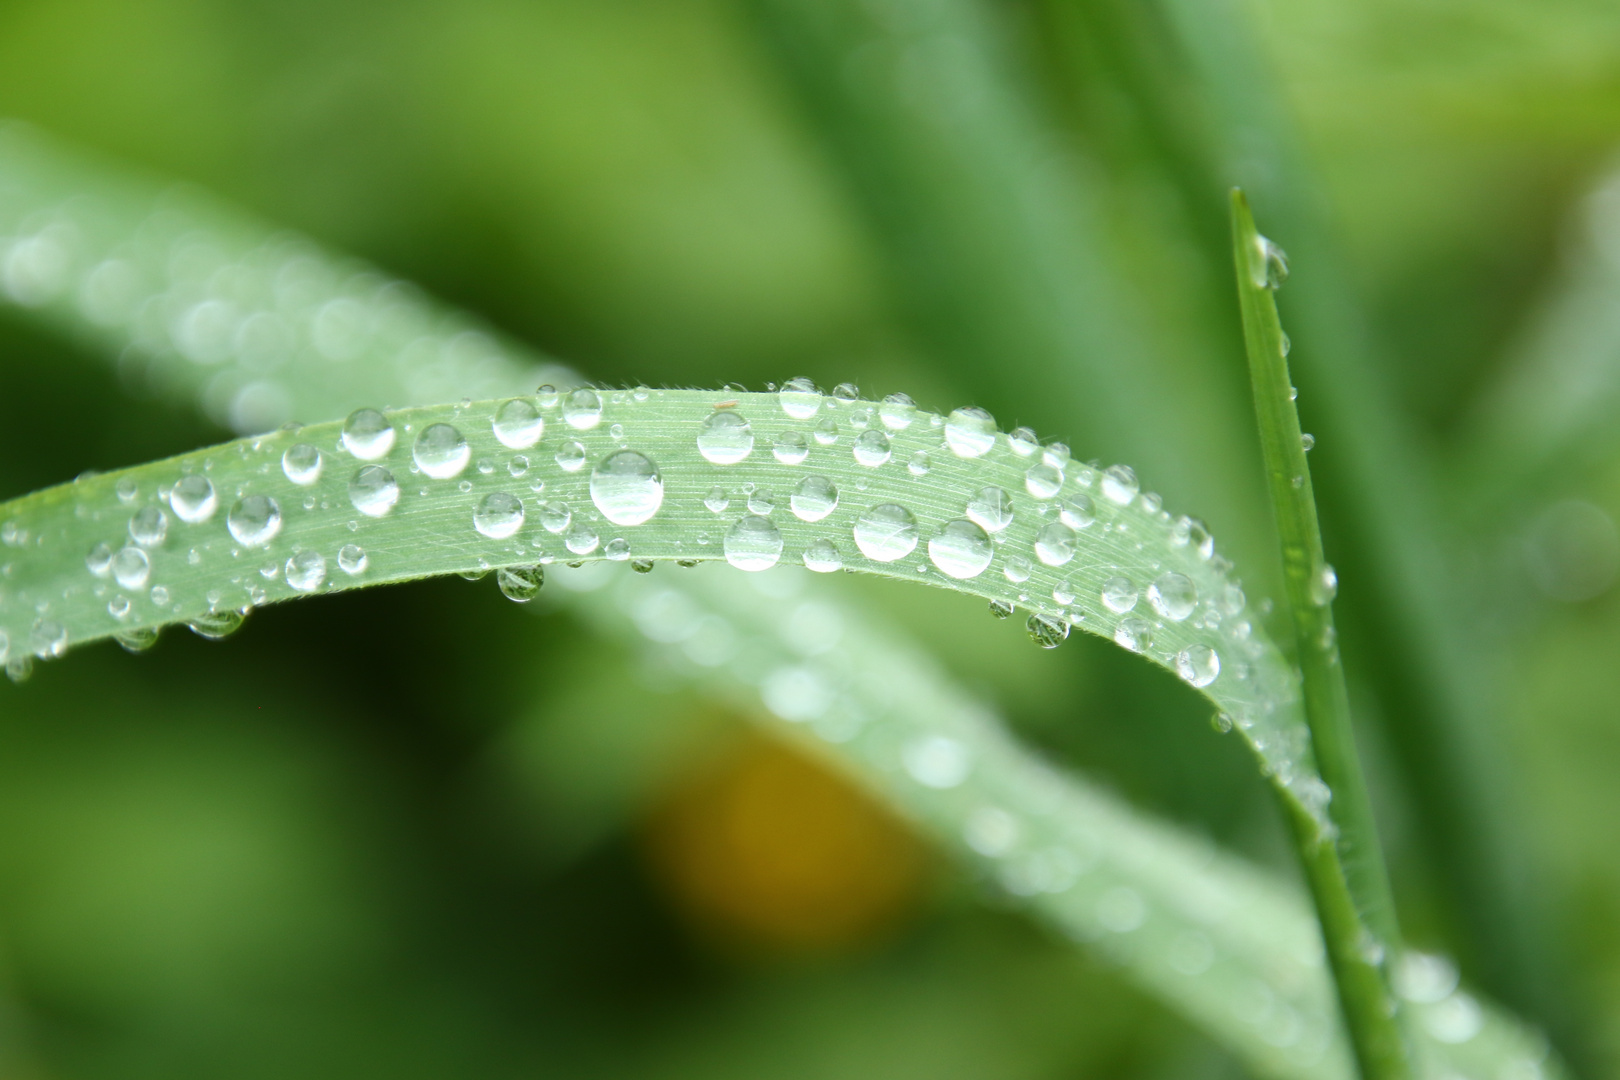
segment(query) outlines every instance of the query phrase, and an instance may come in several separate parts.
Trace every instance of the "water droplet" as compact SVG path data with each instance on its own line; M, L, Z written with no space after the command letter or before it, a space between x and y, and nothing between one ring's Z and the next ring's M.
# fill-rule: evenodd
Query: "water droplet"
M1007 580L1014 584L1021 584L1028 581L1033 571L1033 564L1026 558L1016 555L1006 557L1003 573Z
M543 409L555 408L559 400L559 393L552 384L542 384L537 388L536 395L537 404Z
M833 416L826 416L817 426L813 433L813 437L818 444L828 446L835 444L839 437L839 428Z
M1060 470L1043 462L1033 466L1025 473L1025 489L1034 497L1042 500L1049 499L1056 495L1061 488L1064 477Z
M1066 606L1074 602L1077 594L1077 588L1074 581L1066 579L1054 586L1052 593L1053 600L1060 605Z
M250 495L238 501L227 514L227 528L233 538L245 547L261 547L270 543L280 531L282 524L282 517L279 505L274 498L262 495Z
M914 780L927 787L942 790L958 787L967 777L971 768L971 761L967 747L957 740L945 736L933 735L920 738L908 744L902 751L902 760L906 770Z
M1047 524L1037 534L1034 547L1037 558L1047 566L1063 566L1073 558L1076 550L1077 537L1073 529L1059 521Z
M572 554L581 555L589 554L597 548L599 541L599 537L596 531L585 522L575 522L564 537L564 545Z
M114 557L111 547L106 542L97 542L86 555L86 565L91 574L98 578L105 578L109 575Z
M367 568L369 560L367 553L360 546L353 544L345 544L338 553L338 564L343 571L351 576L360 574Z
M1197 591L1192 581L1184 575L1174 572L1168 572L1161 575L1148 587L1147 594L1150 604L1160 616L1178 622L1187 618L1194 610L1197 600Z
M457 428L445 423L435 423L423 429L418 436L413 447L413 459L422 472L432 479L451 479L461 474L469 463L471 452L466 440Z
M1099 594L1104 606L1118 615L1132 610L1138 601L1139 591L1129 578L1122 576L1113 576L1105 582Z
M1026 629L1031 640L1041 647L1047 649L1055 648L1066 640L1070 631L1070 624L1062 618L1041 614L1030 615L1026 623Z
M600 423L602 416L602 404L599 395L589 388L580 388L569 393L563 401L562 415L565 422L572 428L582 431L592 429Z
M173 487L170 498L170 507L181 521L190 524L198 524L208 521L216 511L218 503L217 495L214 486L208 478L198 475L190 475L181 478Z
M1314 574L1309 583L1309 591L1311 602L1317 606L1325 606L1335 598L1338 590L1338 580L1336 572L1331 565L1324 563Z
M871 508L857 520L853 532L857 547L869 558L877 562L893 562L910 554L920 541L916 518L904 507L894 503L885 503Z
M1072 457L1070 448L1062 442L1053 442L1045 447L1042 452L1042 459L1043 463L1061 472L1066 469Z
M41 659L59 658L67 652L68 636L66 629L58 621L41 619L32 624L31 643L34 654Z
M282 456L282 468L287 479L296 485L304 487L312 486L319 481L323 470L323 456L317 448L306 443L299 443L289 448Z
M909 474L919 477L928 474L931 468L931 459L925 451L916 451L907 466Z
M564 471L570 473L578 472L583 469L587 458L586 448L579 441L571 441L558 448L555 457L555 462Z
M1184 680L1195 687L1202 688L1211 684L1220 673L1220 660L1217 652L1206 644L1194 644L1180 651L1175 658L1176 671Z
M1005 620L1015 611L1013 603L1003 600L991 600L988 605L988 609L991 615L999 620Z
M732 465L745 459L751 454L755 442L750 423L744 417L732 410L725 409L712 412L703 422L696 440L699 453L710 463L720 465Z
M958 457L975 458L983 456L994 446L996 434L994 418L984 409L972 406L955 409L947 419L944 430L945 443Z
M913 421L915 410L915 402L904 393L895 393L884 398L878 409L879 418L884 427L892 431L899 431L908 428Z
M131 610L131 603L127 596L118 594L108 601L107 608L109 615L119 620L127 618Z
M325 581L327 570L326 560L318 551L306 550L295 554L285 562L285 580L290 587L299 592L313 592Z
M494 492L485 496L474 511L474 525L477 532L491 539L505 539L515 534L523 524L525 516L523 504L520 499L506 492Z
M530 466L530 459L524 455L516 455L508 462L508 472L514 479L521 478L527 474ZM539 482L542 486L540 490L543 490L543 480Z
M987 568L993 557L992 545L984 530L972 521L960 519L946 523L937 535L929 540L928 549L930 560L941 572L954 579L964 580L976 577Z
M1263 235L1256 234L1254 257L1251 266L1251 278L1256 287L1276 291L1286 280L1289 273L1288 257L1282 248Z
M538 510L540 523L547 532L558 535L568 528L572 520L571 508L564 502L549 501L540 503Z
M730 498L720 486L713 486L704 499L704 506L712 512L718 514L724 512L730 505Z
M837 385L831 393L836 402L847 403L859 399L859 389L854 383L845 382Z
M534 446L541 438L544 431L544 421L535 405L524 398L514 398L503 403L497 410L492 422L493 433L501 444L511 449L524 449Z
M835 484L825 476L814 475L803 477L790 496L789 504L794 515L806 522L820 521L832 513L838 506L839 493Z
M207 639L216 640L225 638L240 628L244 621L244 614L232 608L200 614L189 621L187 625L194 633Z
M818 538L808 545L803 555L803 563L807 569L820 573L829 573L843 569L843 557L835 545L825 538Z
M630 562L632 571L641 574L646 574L651 573L655 565L655 561L648 559L635 559Z
M114 639L122 648L131 653L140 653L148 650L156 644L159 638L159 628L148 626L131 628L114 634Z
M131 478L125 477L116 482L115 489L115 494L121 502L127 505L132 504L138 496L139 490L137 483Z
M171 599L169 590L164 585L154 585L150 592L150 597L154 605L161 607L168 605Z
M10 658L5 664L5 671L9 680L15 684L23 683L32 675L33 663L32 657L23 655Z
M763 489L757 489L749 494L747 501L748 510L752 513L758 515L769 515L775 508L775 498Z
M341 438L344 448L355 457L363 461L375 461L386 457L395 444L396 432L391 424L380 411L370 408L362 408L351 413L344 423Z
M1285 331L1280 331L1279 350L1282 357L1287 358L1291 351L1291 339Z
M503 567L496 571L497 586L508 599L520 603L528 602L538 595L544 585L544 575L543 568L537 565L531 566Z
M130 538L136 543L144 547L154 547L160 545L166 537L168 528L168 518L161 508L154 506L146 506L137 511L129 520L127 528Z
M1170 537L1173 546L1191 546L1201 559L1207 561L1214 556L1214 539L1205 525L1197 519L1184 516L1177 519L1171 528Z
M1101 490L1107 499L1119 505L1128 505L1136 496L1140 489L1139 482L1133 470L1128 466L1116 464L1109 467L1102 473Z
M726 532L723 542L723 551L729 564L745 571L761 571L777 565L785 543L779 530L769 518L749 514L741 519Z
M349 498L354 507L364 515L375 518L386 516L398 501L401 492L392 473L381 466L368 465L358 469L348 484Z
M1011 498L1004 489L993 486L987 486L979 490L968 502L965 509L966 516L989 532L996 533L1007 529L1014 521L1014 506Z
M795 465L803 463L807 458L809 451L808 441L802 433L796 431L783 433L777 438L773 450L773 454L776 460L784 464Z
M611 561L621 562L629 560L631 552L628 540L619 536L609 540L602 550L605 558Z
M795 420L805 420L814 417L821 407L823 399L822 395L810 379L803 377L797 377L788 380L782 387L778 394L779 402L784 413Z
M1060 518L1063 523L1074 529L1083 529L1094 523L1096 516L1096 508L1092 499L1082 492L1060 501Z
M1114 636L1116 643L1133 652L1145 652L1152 643L1152 627L1145 620L1129 615L1118 624Z
M1302 433L1301 438L1301 446L1304 451L1308 452L1315 448L1316 442L1314 435L1307 433Z
M870 467L882 466L891 459L891 446L889 438L883 431L874 428L863 432L855 441L853 447L853 457L859 464Z
M1038 438L1035 432L1027 426L1019 426L1007 435L1008 444L1014 453L1020 457L1028 457L1034 454L1039 447Z
M653 462L637 450L618 450L605 458L593 470L590 482L590 492L593 503L608 521L616 525L631 526L643 524L654 516L662 504L664 489L662 478Z

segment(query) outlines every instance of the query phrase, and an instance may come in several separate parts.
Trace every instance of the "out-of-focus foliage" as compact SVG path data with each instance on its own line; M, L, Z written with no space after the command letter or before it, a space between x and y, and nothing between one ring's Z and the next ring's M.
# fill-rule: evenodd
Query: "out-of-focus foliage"
M671 819L723 829L725 792L749 782L722 721L566 617L524 618L491 588L442 581L264 612L225 647L179 638L138 659L103 647L0 693L0 1064L19 1076L850 1076L1209 1076L1234 1064L1096 962L996 911L946 866L893 891L809 957L747 946L779 908L745 911L684 886ZM860 184L797 87L758 6L713 2L228 3L223 0L17 0L0 11L0 113L207 187L412 278L604 381L759 385L795 374L911 393L935 408L975 399L1069 441L1078 455L1167 462L1148 482L1210 519L1253 579L1265 580L1268 540L1228 281L1113 59L1059 46L1062 0L983 5L1066 165L1096 186L1105 262L1175 400L1104 437L1033 371L973 363L926 333ZM1599 319L1554 294L1603 286L1576 254L1592 245L1585 193L1600 184L1620 138L1620 21L1604 3L1258 1L1246 7L1317 174L1408 435L1458 503L1435 508L1489 655L1480 658L1525 795L1517 812L1548 869L1537 882L1600 1073L1615 1072L1620 1014L1619 694L1620 600L1612 586L1620 478L1611 440L1561 447L1555 468L1479 507L1470 500L1515 368L1561 334L1604 342L1604 325L1545 328L1536 313ZM1165 675L1095 642L1044 653L961 597L872 584L870 594L1053 755L1257 858L1288 866L1270 803L1236 747L1199 728L1196 697ZM8 316L0 328L0 494L10 495L218 439L202 420L116 383L105 367ZM1470 953L1438 859L1415 820L1416 779L1378 723L1394 693L1347 627L1346 653L1407 931L1419 945ZM829 781L827 817L868 813ZM1188 439L1189 402L1208 437Z

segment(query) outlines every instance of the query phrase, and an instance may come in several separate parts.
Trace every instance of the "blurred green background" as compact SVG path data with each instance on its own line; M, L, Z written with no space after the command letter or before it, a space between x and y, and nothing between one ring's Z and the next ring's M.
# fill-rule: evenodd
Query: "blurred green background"
M1286 130L1307 169L1259 171L1256 209L1305 204L1270 230L1295 251L1298 288L1327 281L1368 345L1353 355L1378 394L1355 397L1310 364L1343 344L1332 320L1281 302L1298 346L1305 426L1327 433L1317 452L1330 555L1343 569L1347 663L1408 935L1457 956L1486 989L1551 1023L1584 1072L1620 1075L1620 603L1614 590L1620 418L1596 392L1588 424L1525 435L1516 387L1571 288L1604 288L1601 186L1620 140L1620 12L1597 0L1267 0L1210 7L1217 26L1252 35L1223 91L1176 57L1194 47L1181 0L832 1L326 0L9 0L0 6L0 114L210 191L408 278L605 383L762 386L800 373L942 408L974 401L1093 457L1128 461L1177 508L1205 516L1258 596L1275 576L1219 209L1249 129ZM447 580L266 610L223 646L176 634L139 659L101 645L0 693L0 1069L18 1077L1217 1077L1242 1072L1222 1051L1090 958L1001 909L861 793L708 703L648 679L632 657L568 621L508 605L491 585ZM1156 811L1291 874L1291 858L1252 762L1209 729L1206 707L1170 677L1084 635L1047 654L961 596L875 584L866 591L1048 752ZM1463 681L1496 711L1478 722L1508 776L1485 772L1474 796L1508 816L1555 1002L1517 991L1471 912L1486 905L1433 813L1453 784L1410 733L1427 700L1389 651L1390 538L1361 527L1380 486L1353 468L1357 418L1398 431L1451 586L1441 607ZM120 386L109 365L0 311L0 498L226 437L193 413ZM1620 366L1620 332L1585 326L1598 372ZM1212 101L1259 95L1277 115L1235 118ZM905 58L933 43L946 59L909 78ZM869 83L884 48L896 50L898 78ZM1293 245L1289 221L1339 241ZM1515 471L1535 436L1554 449Z

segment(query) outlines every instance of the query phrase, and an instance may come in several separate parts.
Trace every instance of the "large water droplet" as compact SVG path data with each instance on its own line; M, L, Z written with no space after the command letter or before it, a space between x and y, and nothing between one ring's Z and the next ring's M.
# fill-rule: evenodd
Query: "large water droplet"
M323 456L317 448L304 442L291 447L283 454L282 461L283 471L289 481L299 486L311 486L318 482L323 470Z
M875 506L860 516L854 527L853 534L857 547L869 558L877 562L893 562L910 554L919 543L919 532L915 518L909 510L899 504L887 503Z
M1026 629L1031 640L1044 649L1056 648L1066 640L1070 631L1070 624L1064 619L1052 615L1036 614L1030 616L1026 623Z
M375 461L386 457L395 444L396 432L392 425L380 411L370 408L362 408L351 413L344 423L341 438L344 448L355 457L363 461Z
M1136 496L1140 489L1140 484L1133 470L1127 466L1117 464L1109 467L1103 472L1101 484L1102 492L1107 499L1119 505L1128 505Z
M702 423L697 439L697 444L700 454L712 464L729 465L745 460L751 453L755 442L750 423L744 417L732 410L719 410L710 414Z
M538 595L544 585L544 575L542 566L531 566L504 567L497 570L496 575L497 586L508 599L521 603L528 602Z
M1060 521L1047 524L1037 534L1034 547L1037 558L1047 566L1061 566L1073 559L1076 549L1077 539L1075 531Z
M1139 591L1135 585L1129 578L1122 576L1114 576L1105 581L1100 593L1100 597L1105 607L1119 615L1132 610L1138 601Z
M466 440L457 428L445 423L435 423L423 429L416 439L413 450L413 459L422 472L433 479L450 479L460 475L470 461L470 449Z
M947 419L944 431L946 444L958 457L975 458L985 455L994 446L996 434L994 418L984 409L972 406L955 409Z
M913 421L915 410L915 402L905 393L895 393L884 398L878 409L879 418L884 427L892 431L899 431L908 428Z
M1034 497L1042 500L1049 499L1056 495L1061 488L1064 477L1059 469L1043 462L1033 466L1025 473L1025 489Z
M1206 644L1195 644L1180 651L1176 657L1175 664L1178 674L1186 681L1195 687L1202 688L1211 684L1220 673L1220 660L1216 651Z
M782 409L790 418L804 420L814 417L822 405L823 396L810 379L802 377L796 377L785 382L778 395Z
M168 527L168 518L162 509L156 506L146 506L137 511L129 520L127 528L131 539L136 543L144 547L155 547L162 544L167 535Z
M213 640L225 638L240 628L244 621L244 616L239 610L226 609L199 614L187 623L188 627L199 636Z
M1197 590L1192 581L1184 575L1174 572L1166 572L1158 577L1148 588L1147 593L1150 604L1159 615L1173 621L1182 621L1192 614L1197 602Z
M568 528L572 520L571 508L564 502L549 501L540 503L538 509L540 525L548 532L554 534L560 534Z
M1074 529L1083 529L1094 523L1096 516L1096 508L1092 499L1082 492L1060 501L1060 518L1065 524Z
M808 439L800 432L786 432L778 437L773 448L773 454L776 460L784 464L795 465L803 463L807 458L809 451Z
M1335 598L1338 590L1338 580L1336 572L1331 565L1324 563L1312 577L1309 583L1310 601L1317 606L1325 606Z
M111 546L104 542L97 542L86 555L86 565L91 574L98 578L105 578L109 575L114 555Z
M663 482L654 463L640 452L626 449L614 452L598 463L591 475L590 491L593 502L608 521L614 524L628 526L639 525L651 519L661 506L664 493Z
M838 506L839 493L835 484L826 477L817 475L803 477L789 498L790 507L795 516L806 522L820 521L832 513Z
M381 466L367 465L358 470L351 479L348 488L349 498L354 507L364 515L376 518L386 516L398 501L401 492L392 473Z
M989 486L980 489L967 503L965 511L967 517L990 533L1001 532L1014 522L1014 509L1012 499L1001 487Z
M492 423L492 430L499 442L511 449L526 449L536 444L542 437L544 430L544 421L535 405L527 399L515 398L503 403L497 410Z
M283 520L279 505L274 498L263 495L250 495L238 501L227 514L227 528L233 538L245 547L261 547L270 543L280 532Z
M749 514L742 518L726 532L723 542L723 551L729 564L745 571L761 571L774 567L779 560L784 544L780 531L769 518Z
M928 551L930 559L941 572L954 579L964 580L976 577L988 567L993 557L992 545L984 530L972 521L959 519L945 524L937 535L929 540Z
M583 522L576 522L564 536L564 545L572 553L578 555L588 555L597 548L599 541L598 533L590 526Z
M803 556L803 562L806 568L814 572L825 573L835 572L843 568L843 557L834 544L826 538L818 538L807 546Z
M515 534L523 524L525 515L522 500L506 492L494 492L485 496L474 511L474 523L477 533L492 539L505 539Z
M306 550L295 554L287 560L284 568L286 583L297 592L314 592L325 580L327 573L327 565L324 556L313 550Z
M853 445L853 457L859 464L870 467L882 466L891 459L891 445L888 436L881 430L875 428L863 432L856 439Z
M599 394L588 388L580 388L571 392L564 398L562 413L564 421L575 430L588 430L598 426L602 417L602 404Z
M200 475L188 475L178 480L171 492L170 507L181 521L190 524L198 524L208 521L217 510L218 500L214 486L208 478Z
M361 573L367 568L369 561L368 555L362 547L351 543L343 546L338 553L338 565L347 575L357 575Z
M1143 619L1129 615L1118 624L1114 636L1116 643L1133 652L1145 652L1152 643L1152 626Z

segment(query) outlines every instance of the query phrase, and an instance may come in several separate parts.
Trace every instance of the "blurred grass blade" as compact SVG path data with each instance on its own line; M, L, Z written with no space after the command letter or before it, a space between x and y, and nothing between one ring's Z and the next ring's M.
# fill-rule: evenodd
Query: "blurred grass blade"
M1309 846L1303 852L1351 1037L1363 1076L1397 1078L1410 1075L1411 1066L1394 997L1385 975L1385 959L1399 954L1401 946L1393 899L1352 730L1349 703L1331 610L1338 580L1324 558L1304 440L1295 409L1284 340L1273 295L1288 264L1278 248L1258 233L1242 191L1231 194L1234 260L1261 443L1274 506L1307 718L1322 774L1333 795L1328 809L1337 833L1332 839L1343 865L1317 864ZM1347 891L1351 903L1342 903L1339 891Z

